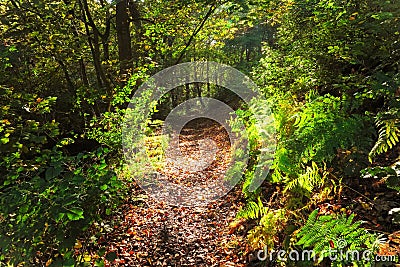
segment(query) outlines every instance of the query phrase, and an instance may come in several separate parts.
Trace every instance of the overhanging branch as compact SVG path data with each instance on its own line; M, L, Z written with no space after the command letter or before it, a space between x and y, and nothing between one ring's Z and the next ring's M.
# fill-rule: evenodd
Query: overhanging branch
M174 65L179 64L183 57L187 49L188 49L195 37L200 31L203 27L208 18L211 16L216 9L217 7L215 3L211 5L208 11L204 17L201 22L196 28L193 32L185 46L182 50L177 60Z

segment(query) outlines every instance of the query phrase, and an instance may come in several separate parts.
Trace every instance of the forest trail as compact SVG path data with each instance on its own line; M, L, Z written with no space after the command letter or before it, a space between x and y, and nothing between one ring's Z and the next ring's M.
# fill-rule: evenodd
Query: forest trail
M237 185L229 194L204 206L190 207L172 207L145 195L144 191L137 186L132 193L132 198L123 205L121 211L111 219L116 223L109 232L100 239L99 243L106 247L106 266L245 266L250 266L245 252L246 248L245 238L247 229L242 225L235 223L235 215L244 203L241 187ZM209 138L215 141L218 147L216 159L207 169L191 175L166 169L164 173L177 183L183 183L187 185L198 183L203 183L210 179L214 179L213 175L217 170L222 171L227 167L227 156L230 150L229 137L220 125L210 120L203 120L187 124L181 132L181 153L194 156L198 150L197 141L204 138Z

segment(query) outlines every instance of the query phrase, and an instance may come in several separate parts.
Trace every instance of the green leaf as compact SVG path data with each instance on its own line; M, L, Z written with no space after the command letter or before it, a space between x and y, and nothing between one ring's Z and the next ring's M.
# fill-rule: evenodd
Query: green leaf
M98 256L102 257L106 252L106 248L105 247L101 247L98 251L98 253L97 251Z
M104 261L103 259L98 259L97 261L96 259L94 266L99 267L104 267L105 266Z
M105 163L101 163L98 168L100 170L102 170L106 168L107 166L107 164Z
M83 214L83 210L80 208L70 208L72 209L68 209L67 216L70 220L78 220L84 218Z
M109 187L105 184L101 186L100 185L100 189L104 191Z
M59 213L55 219L56 223L57 222L61 221L65 214L63 213Z
M29 205L27 204L25 204L21 206L19 210L20 212L20 213L24 214L25 213L29 210Z

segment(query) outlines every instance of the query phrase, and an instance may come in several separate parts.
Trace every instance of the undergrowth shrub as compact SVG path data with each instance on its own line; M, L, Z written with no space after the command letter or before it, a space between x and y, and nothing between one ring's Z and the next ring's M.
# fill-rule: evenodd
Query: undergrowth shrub
M136 69L138 70L133 74L124 87L116 87L113 91L113 95L108 107L108 110L93 117L91 114L84 114L87 118L86 127L86 134L88 138L97 140L100 144L116 151L120 150L122 145L122 123L124 119L126 108L131 99L133 93L141 80L148 79L147 68L144 67ZM82 98L87 101L93 101L93 98Z
M279 234L288 231L288 226L299 225L294 216L311 201L311 197L317 202L316 193L324 197L328 194L336 192L335 187L340 186L341 180L337 181L332 178L331 172L345 173L345 170L335 165L341 160L347 159L340 154L343 150L348 155L362 159L353 163L368 162L368 153L372 145L372 137L374 133L372 121L367 117L352 113L353 109L349 101L345 98L336 97L328 94L323 96L318 95L315 91L311 91L305 98L305 103L297 102L292 99L278 98L277 104L273 106L278 142L277 149L272 167L273 171L269 178L270 182L283 184L284 191L287 196L285 203L280 203L281 209L274 209L264 206L257 194L248 195L248 204L238 213L238 217L257 220L258 224L248 232L249 245L255 249L273 248L277 244ZM246 180L251 180L253 174L250 169L245 173ZM356 169L356 173L365 165L355 165L350 168ZM359 224L354 224L351 229L359 229ZM351 166L352 160L345 163ZM286 244L286 248L290 245Z
M72 260L72 248L78 237L95 221L107 214L111 214L124 195L125 185L108 167L106 161L108 149L98 149L97 151L72 157L67 157L57 150L45 155L47 164L40 166L35 174L29 174L31 179L18 179L0 186L1 193L0 198L0 245L2 249L1 260L8 261L13 264L33 264L33 257L47 260L58 254L61 260ZM23 178L24 172L18 173Z
M247 146L249 158L248 157L247 167L244 173L243 193L250 198L256 194L259 186L265 178L273 161L273 156L276 146L276 132L274 122L274 117L270 109L270 101L264 100L256 100L249 104L247 110L242 110L240 109L236 111L237 119L231 120L230 125L234 133L238 132L243 138L247 138L248 142ZM240 125L244 125L245 129L241 129ZM238 166L238 169L243 166ZM229 175L229 170L227 174Z
M274 100L274 111L278 143L271 175L267 178L272 182L280 184L286 190L285 199L278 206L283 207L289 212L288 225L293 224L300 228L303 222L294 220L303 216L313 205L327 200L326 194L347 179L360 179L360 171L368 166L375 156L394 148L399 143L398 106L392 99L399 95L398 52L399 48L394 40L398 34L398 28L394 26L399 10L397 2L368 0L367 2L326 0L320 1L272 1L267 5L272 11L268 17L267 23L278 28L273 43L266 43L263 49L263 57L253 72L255 79L266 95ZM317 216L314 212L305 229L299 236L304 243L297 244L320 248L330 248L331 244L327 238L343 238L351 247L363 241L367 245L362 248L371 248L373 237L366 233L359 222L353 223L353 217L342 215ZM251 196L249 204L241 214L249 212L260 217L264 209L255 200L257 196ZM392 188L398 186L396 175L392 169L379 169L372 172L382 172ZM379 136L375 141L374 116ZM248 171L246 179L251 181L252 173ZM261 232L251 237L254 241ZM314 229L310 235L307 234L310 229ZM352 262L338 263L345 265Z
M262 202L260 197L255 201L249 201L244 208L239 211L236 218L253 219L258 219L259 223L248 232L248 238L250 246L254 249L259 249L264 250L264 248L273 249L278 238L277 234L285 228L288 217L285 209L279 209L275 210L265 206Z
M0 175L0 262L13 265L35 266L44 266L47 261L54 259L59 266L73 264L73 247L76 241L93 222L98 220L103 216L110 214L126 193L127 187L110 166L109 161L116 153L110 149L100 147L96 151L80 153L74 156L67 155L64 146L73 143L75 134L62 135L54 118L53 107L57 99L53 97L40 97L35 94L25 94L17 93L11 88L1 88L6 94L1 94L2 103L8 104L0 110L1 119L0 124ZM113 166L118 167L118 163Z
M272 181L281 181L285 183L288 190L302 190L309 194L315 186L323 184L323 181L327 174L325 170L331 166L336 158L339 150L352 150L362 155L366 155L370 148L372 140L373 129L368 118L355 114L351 114L351 107L347 101L343 99L329 95L320 96L312 92L307 97L305 104L292 114L288 114L285 116L291 116L291 121L282 114L277 115L282 118L287 122L291 124L289 133L286 129L281 129L279 133L281 142L279 143L273 167L274 171L272 177ZM360 132L364 133L360 137ZM283 111L278 110L278 113Z

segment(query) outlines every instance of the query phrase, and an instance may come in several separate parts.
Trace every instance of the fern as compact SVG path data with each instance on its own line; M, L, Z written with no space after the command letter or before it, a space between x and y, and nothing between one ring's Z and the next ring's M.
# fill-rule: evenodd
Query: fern
M265 215L268 211L268 207L264 207L260 197L259 197L257 202L253 201L249 201L246 205L245 208L241 209L237 214L237 218L252 219L257 219Z
M388 111L378 113L376 120L376 125L378 129L378 139L374 146L371 150L369 154L369 159L372 163L373 158L378 155L388 151L388 150L393 148L399 141L400 135L400 100L395 100L391 102L391 103Z
M299 162L306 163L311 161L320 162L330 162L335 156L338 148L349 148L354 146L362 148L369 146L370 140L367 136L360 138L360 130L366 130L364 124L364 118L357 115L349 115L350 108L346 102L339 98L328 95L324 95L306 103L300 112L296 113L294 125L296 129L288 142L288 145L294 153L292 154Z
M346 215L342 214L336 216L330 215L326 215L318 216L318 210L314 210L309 216L307 221L297 234L299 239L296 245L300 245L304 248L313 248L313 256L319 256L318 262L320 262L327 257L332 256L333 250L336 250L336 252L343 251L343 253L337 253L338 259L340 261L352 260L350 259L343 258L348 250L357 251L368 249L374 250L378 238L361 227L362 221L353 222L354 216L354 213L347 217Z
M311 193L315 186L319 185L323 183L327 174L324 170L321 176L320 171L320 170L316 163L312 161L312 165L306 168L306 172L300 175L296 178L289 181L286 185L285 190L291 190L295 188L301 188Z
M290 114L292 119L288 121L291 126L289 132L279 132L280 137L283 141L279 143L275 155L275 159L272 169L274 169L272 176L272 181L284 181L288 183L287 189L302 187L308 191L312 190L319 179L324 177L322 173L320 178L317 174L316 168L312 166L313 162L320 166L325 163L329 165L338 156L338 150L348 150L352 149L360 155L368 153L371 147L372 139L374 131L367 117L355 114L351 114L351 108L345 100L329 95L319 96L311 95L308 100L294 115ZM366 132L360 136L360 131ZM304 166L311 166L311 167L305 169ZM311 177L311 183L307 182Z
M280 209L276 210L266 210L264 215L261 218L259 224L250 230L247 237L251 247L254 249L270 249L274 248L274 244L277 239L278 233L282 231L285 227L286 221L287 223L287 218L285 209Z

